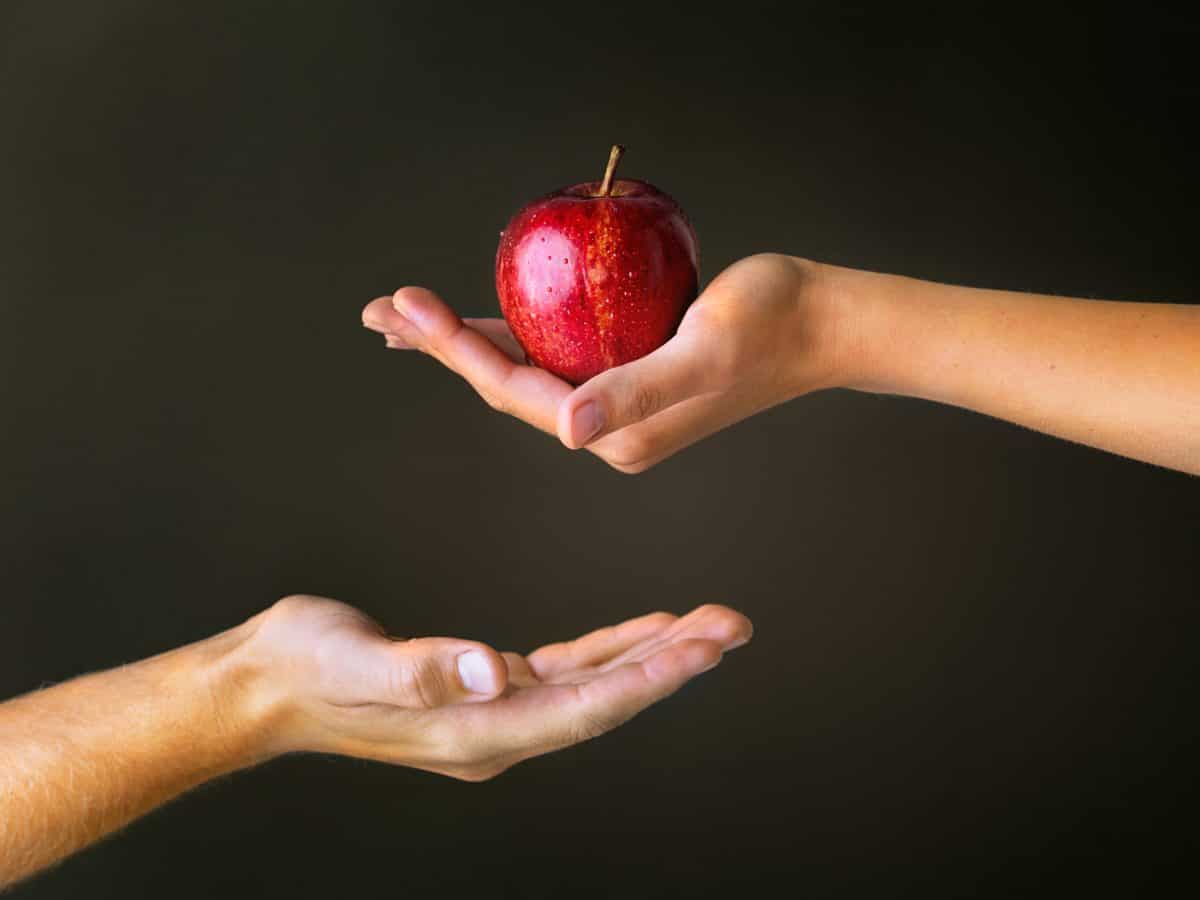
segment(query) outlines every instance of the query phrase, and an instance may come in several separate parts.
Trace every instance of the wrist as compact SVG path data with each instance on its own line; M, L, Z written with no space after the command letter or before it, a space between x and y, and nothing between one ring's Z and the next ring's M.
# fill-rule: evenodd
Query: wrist
M823 389L854 386L863 379L867 361L865 317L870 310L870 298L857 277L865 273L798 257L789 257L797 273L797 288L793 296L791 321L787 329L786 353L793 361L789 375L793 395L797 396Z
M283 752L276 739L284 708L283 696L273 685L269 668L256 651L253 639L262 618L257 616L239 626L183 649L186 658L173 676L194 688L208 706L215 766L226 771L232 771L261 763Z
M825 329L829 360L830 381L826 386L881 393L906 393L902 373L897 368L896 347L911 356L916 348L903 320L903 283L910 280L896 276L818 263L815 283L828 321Z

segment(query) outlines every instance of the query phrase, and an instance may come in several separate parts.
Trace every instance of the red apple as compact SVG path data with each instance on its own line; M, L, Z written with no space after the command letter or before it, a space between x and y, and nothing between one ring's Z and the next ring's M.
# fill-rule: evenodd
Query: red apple
M496 286L503 315L530 362L576 385L609 368L635 360L658 348L674 334L688 305L696 298L698 283L698 251L695 233L674 199L646 182L612 177L623 148L614 146L603 182L587 182L558 190L521 208L502 232L496 259Z

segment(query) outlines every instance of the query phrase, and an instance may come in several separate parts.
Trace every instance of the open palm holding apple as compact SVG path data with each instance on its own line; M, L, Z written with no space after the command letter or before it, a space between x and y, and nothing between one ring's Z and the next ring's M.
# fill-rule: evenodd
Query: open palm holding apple
M832 337L839 333L815 289L820 267L779 253L754 255L728 268L698 297L698 249L695 231L670 195L642 181L613 178L624 148L613 146L602 181L577 184L542 197L519 210L502 233L496 259L496 286L504 319L461 319L432 291L411 286L371 302L363 312L363 324L385 335L390 348L422 350L465 378L491 406L556 436L570 449L586 448L622 472L640 473L692 443L736 421L805 392L832 384Z
M577 387L544 369L526 364L526 354L504 319L462 319L431 290L411 286L372 301L363 311L363 325L385 335L389 348L421 350L463 377L493 407L558 437L568 449L585 448L624 473L640 473L691 444L735 422L804 393L836 384L834 343L839 331L826 301L817 268L795 257L764 253L741 260L722 272L686 310L675 335L649 354L601 372Z

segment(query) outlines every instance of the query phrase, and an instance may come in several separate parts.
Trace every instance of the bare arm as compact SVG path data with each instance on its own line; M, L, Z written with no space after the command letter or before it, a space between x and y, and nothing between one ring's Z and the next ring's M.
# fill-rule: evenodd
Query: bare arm
M682 618L659 612L522 656L454 638L391 639L361 611L324 598L291 597L229 632L129 666L80 678L0 704L0 889L39 870L202 782L287 752L308 751L344 754L423 769L473 781L491 777L522 760L594 737L620 724L720 661L723 652L749 640L750 622L726 607L704 606Z
M639 360L608 370L575 389L545 372L521 364L522 355L501 319L461 320L437 296L422 288L404 288L365 307L363 324L386 335L389 348L422 350L463 376L491 404L557 436L568 449L586 448L622 472L640 473L705 436L764 409L817 389L843 387L920 397L964 407L1127 456L1200 475L1200 306L1109 302L966 288L848 269L777 254L760 254L737 262L715 278L687 312L676 335L662 347Z
M243 673L235 659L242 637L235 632L111 671L83 677L0 704L0 886L8 884L90 843L201 782L257 761L260 725L250 698L239 687Z
M1200 474L1200 307L1154 303L1114 302L956 287L894 276L830 269L831 291L857 310L861 335L847 386L925 398L978 411L1053 435L1159 465Z

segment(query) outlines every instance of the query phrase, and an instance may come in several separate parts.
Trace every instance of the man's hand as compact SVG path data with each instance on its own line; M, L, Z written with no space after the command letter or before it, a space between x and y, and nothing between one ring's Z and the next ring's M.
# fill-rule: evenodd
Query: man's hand
M821 277L823 267L785 255L763 254L737 262L717 277L688 309L675 336L662 347L639 360L607 370L576 389L545 371L523 364L524 355L502 319L461 319L431 291L409 287L371 302L363 311L363 325L386 335L389 348L422 350L465 378L490 405L558 437L569 449L586 448L622 472L639 473L708 435L753 414L807 392L836 384L841 329Z
M305 750L351 755L419 768L471 781L489 778L525 759L593 738L619 725L719 662L724 652L748 641L752 630L749 620L724 606L706 605L681 618L660 611L565 643L549 645L527 655L500 653L483 644L452 638L391 639L366 615L334 600L290 596L249 624L254 631L240 651L259 676L258 703L271 707L270 753Z
M748 641L752 629L747 619L727 608L707 605L682 618L659 612L522 656L495 651L481 643L449 638L394 639L363 613L333 600L292 596L230 631L149 659L75 679L0 704L0 889L39 870L202 782L290 751L310 751L345 754L414 767L475 781L491 777L519 761L594 737L616 726L719 662L724 652Z

